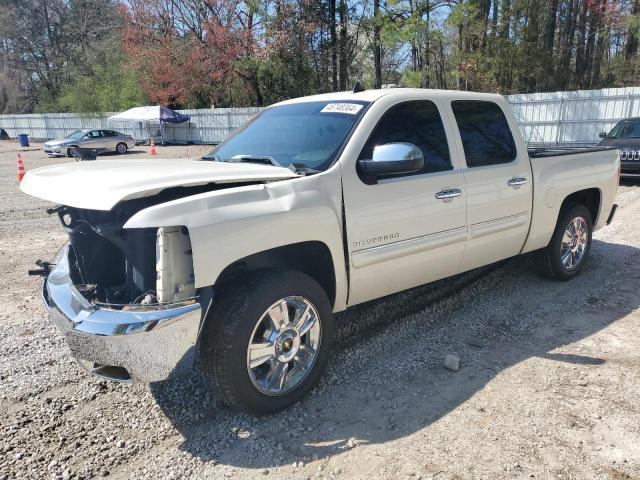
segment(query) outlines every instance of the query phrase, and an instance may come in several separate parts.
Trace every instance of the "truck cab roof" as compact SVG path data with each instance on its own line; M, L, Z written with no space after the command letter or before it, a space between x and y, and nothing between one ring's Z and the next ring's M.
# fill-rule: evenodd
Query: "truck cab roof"
M470 92L465 91L433 89L413 88L388 88L384 89L371 89L355 93L350 91L328 93L296 98L284 101L274 104L274 106L317 101L356 101L373 102L385 96L401 96L409 94L423 94L431 98L449 98L454 96L459 99L460 98L495 100L503 97L497 94Z

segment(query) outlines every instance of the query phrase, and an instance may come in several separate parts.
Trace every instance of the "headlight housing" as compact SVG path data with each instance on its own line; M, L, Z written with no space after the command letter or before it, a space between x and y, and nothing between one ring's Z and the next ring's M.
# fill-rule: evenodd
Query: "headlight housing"
M157 230L156 249L156 271L157 275L156 288L157 299L161 303L181 301L195 296L193 263L191 245L188 230L184 227L161 227Z

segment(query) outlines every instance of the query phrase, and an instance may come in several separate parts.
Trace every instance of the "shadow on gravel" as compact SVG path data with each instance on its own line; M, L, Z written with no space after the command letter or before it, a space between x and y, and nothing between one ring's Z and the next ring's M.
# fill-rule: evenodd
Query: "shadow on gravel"
M549 360L565 362L580 365L602 365L606 362L603 359L594 357L577 355L573 354L551 353L547 353L539 356Z
M533 271L530 258L520 257L501 264L358 306L338 316L340 327L338 343L328 373L313 394L287 411L267 418L254 418L222 406L200 373L152 385L151 390L159 405L174 426L185 438L180 448L206 461L247 468L269 468L336 455L358 444L379 444L414 434L447 415L485 387L499 372L532 357L540 357L550 362L567 362L597 369L605 359L562 353L550 353L555 349L590 336L639 307L640 299L637 295L609 295L610 282L631 258L640 258L640 250L630 246L594 241L594 256L582 274L591 276L593 289L587 289L577 280L561 284L538 277ZM482 322L461 321L456 310L467 301L481 302L482 296L502 292L508 310ZM553 298L558 290L570 288L580 302L548 306L540 318L514 318L523 308L521 296L531 285L546 295L529 301L542 304ZM386 338L390 330L400 331L415 320L411 314L426 312L438 319L418 324L421 331L417 340L401 344ZM382 345L379 356L404 356L416 366L397 373L375 354L360 362L354 356L364 349L371 353L372 344L378 348ZM462 366L459 372L449 372L442 367L443 353L460 353ZM621 286L638 291L640 272L629 269ZM342 379L335 373L348 370ZM459 305L447 309L447 302ZM477 414L481 421L482 408Z
M135 149L131 149L127 150L126 155L133 155L142 154L149 153L143 149L139 149L142 147L138 147ZM111 157L116 158L122 155L117 152L113 151L114 152L104 152L100 154L98 158L105 157Z

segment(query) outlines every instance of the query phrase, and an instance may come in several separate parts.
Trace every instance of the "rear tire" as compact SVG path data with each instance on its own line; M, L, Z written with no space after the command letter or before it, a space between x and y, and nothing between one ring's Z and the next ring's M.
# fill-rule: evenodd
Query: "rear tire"
M298 271L266 269L245 276L217 293L217 304L207 319L202 335L200 352L202 366L224 403L254 415L265 415L281 411L303 398L317 383L326 365L333 342L334 326L331 303L322 287L310 277Z
M559 220L549 245L540 251L538 261L542 274L548 277L563 281L567 281L578 275L587 261L591 248L593 225L590 211L584 205L574 204L568 206L561 211Z
M122 143L117 144L116 148L116 152L119 154L126 154L128 149L128 147L125 143L121 142Z

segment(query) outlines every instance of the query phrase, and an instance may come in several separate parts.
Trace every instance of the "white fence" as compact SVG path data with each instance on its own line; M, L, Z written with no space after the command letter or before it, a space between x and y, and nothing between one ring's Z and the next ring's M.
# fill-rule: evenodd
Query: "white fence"
M563 145L587 145L597 143L599 132L610 130L616 122L624 118L640 115L640 87L582 91L574 91L513 95L508 98L526 142L532 144ZM60 138L75 130L87 128L112 128L130 134L140 142L159 135L161 125L135 122L110 122L106 120L110 114L81 115L75 114L33 114L29 115L0 115L0 128L4 128L12 138L24 132L34 139ZM176 125L166 124L164 130L164 140L173 143L219 143L232 131L242 125L261 108L254 107L184 110L179 111L190 116L191 122Z
M515 95L510 95L508 99L518 122L525 141L530 144L571 145L589 145L599 141L598 134L603 131L609 131L619 120L640 115L640 87L580 91L572 91Z
M19 134L28 134L30 138L43 140L63 137L78 129L97 128L111 128L131 135L138 141L145 141L154 136L157 141L160 136L160 123L155 123L120 121L108 121L108 117L113 113L97 114L84 114L61 113L53 114L0 115L0 127L6 130L10 137L15 137ZM245 108L229 108L186 110L179 111L190 116L191 121L181 124L163 124L163 138L170 143L197 143L212 144L219 143L232 131L241 126L253 115L258 112L260 108L249 107Z

